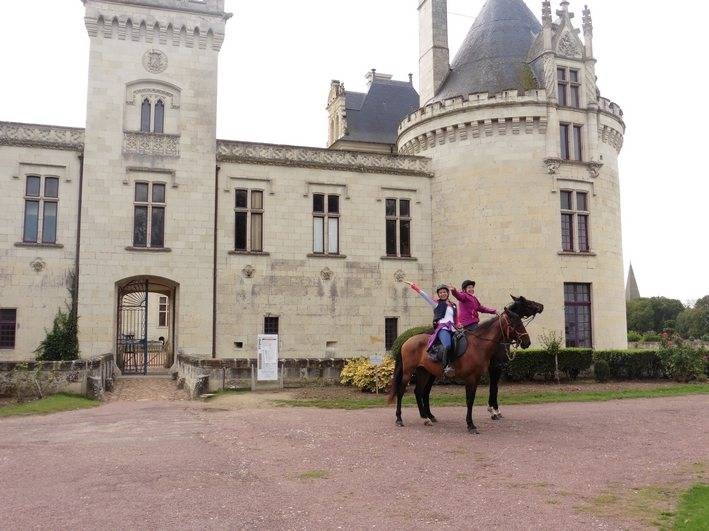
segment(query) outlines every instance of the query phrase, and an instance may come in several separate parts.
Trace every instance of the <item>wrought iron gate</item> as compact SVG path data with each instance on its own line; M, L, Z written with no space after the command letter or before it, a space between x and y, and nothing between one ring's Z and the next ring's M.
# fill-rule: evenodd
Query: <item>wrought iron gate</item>
M147 374L148 364L148 294L149 282L147 278L131 282L119 289L118 300L118 320L116 358L116 362L123 374Z

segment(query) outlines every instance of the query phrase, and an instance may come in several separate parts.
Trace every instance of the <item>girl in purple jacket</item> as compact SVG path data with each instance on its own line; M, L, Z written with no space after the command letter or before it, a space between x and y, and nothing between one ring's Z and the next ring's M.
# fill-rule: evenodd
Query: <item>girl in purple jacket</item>
M471 331L477 328L479 324L479 313L498 314L497 310L483 306L474 294L475 281L469 280L465 280L462 284L462 291L458 291L454 287L449 286L453 295L459 302L459 319L461 324L466 330Z

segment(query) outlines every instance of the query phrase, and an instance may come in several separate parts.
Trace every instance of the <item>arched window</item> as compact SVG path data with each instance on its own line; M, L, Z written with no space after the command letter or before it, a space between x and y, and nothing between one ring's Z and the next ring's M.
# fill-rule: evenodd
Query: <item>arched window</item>
M147 98L143 100L141 108L141 121L140 132L150 132L151 105L149 100Z
M154 125L153 132L156 133L164 133L164 104L162 100L158 100L155 105Z

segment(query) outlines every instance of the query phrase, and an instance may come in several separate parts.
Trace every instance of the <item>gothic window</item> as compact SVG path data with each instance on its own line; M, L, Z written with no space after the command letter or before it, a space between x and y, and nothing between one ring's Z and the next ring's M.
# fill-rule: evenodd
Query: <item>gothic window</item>
M386 232L386 256L411 257L410 239L411 223L410 199L403 199L389 198L385 200Z
M165 205L165 183L157 183L139 182L135 184L134 211L133 246L138 247L164 248Z
M318 254L339 254L339 224L340 220L339 201L339 195L313 194L313 253Z
M164 104L162 100L158 100L155 104L154 115L154 125L153 132L158 133L164 133Z
M237 189L235 195L235 250L240 251L263 252L263 214L264 216L263 194L263 190L257 190Z
M0 349L15 349L16 333L16 329L17 325L16 320L17 309L10 309L2 308L0 311Z
M558 100L560 106L567 106L576 108L580 108L580 83L579 70L568 68L557 68L557 76Z
M591 294L591 284L579 283L564 283L564 289L565 311L565 329L566 347L571 348L579 347L588 348L592 348Z
M151 128L151 105L150 100L147 98L143 100L141 107L141 117L140 132L150 132Z
M589 233L589 218L588 193L584 191L563 190L560 192L561 206L561 220L562 252L590 252Z
M23 232L23 243L33 243L56 244L58 199L59 178L51 176L28 175L26 180L24 225Z
M560 158L565 160L583 161L582 140L582 126L577 124L560 123Z

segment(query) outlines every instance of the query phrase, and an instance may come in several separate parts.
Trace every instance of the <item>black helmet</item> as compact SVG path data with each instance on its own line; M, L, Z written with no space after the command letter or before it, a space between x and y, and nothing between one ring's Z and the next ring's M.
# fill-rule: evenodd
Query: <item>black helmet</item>
M462 290L465 291L465 289L469 286L473 286L474 288L476 284L475 281L469 280L465 280L462 284Z
M447 285L443 284L441 284L437 286L435 292L438 293L438 291L442 290L446 290L450 295L450 291Z

